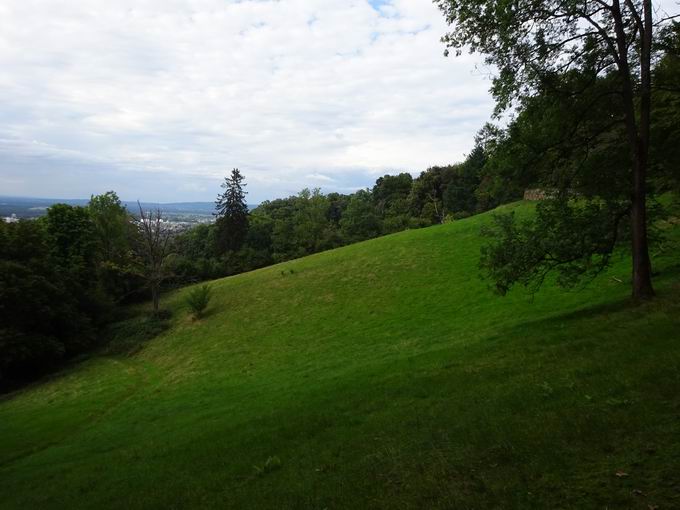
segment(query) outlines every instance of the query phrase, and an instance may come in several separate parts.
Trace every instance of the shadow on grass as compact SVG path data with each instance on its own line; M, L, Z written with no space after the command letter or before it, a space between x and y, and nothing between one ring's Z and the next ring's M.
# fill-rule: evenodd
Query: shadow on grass
M171 325L169 313L164 313L155 316L151 315L141 314L109 325L106 330L104 336L104 345L99 353L102 355L114 355L129 356L139 352L146 343L166 331Z
M657 295L654 299L644 302L637 302L630 297L626 297L603 303L586 306L575 310L559 313L539 319L526 321L507 330L505 334L516 334L520 336L526 333L527 328L533 331L550 331L558 328L564 328L566 324L599 319L609 319L611 315L621 315L624 311L626 317L642 316L655 311L668 311L680 308L680 280L673 281L672 279L666 278L663 284L657 286L656 291ZM664 276L680 274L680 271L671 271L667 267L664 272ZM679 269L680 265L674 267Z
M198 317L189 310L188 313L189 320L193 323L199 323L217 314L218 311L216 307L212 306L203 311Z

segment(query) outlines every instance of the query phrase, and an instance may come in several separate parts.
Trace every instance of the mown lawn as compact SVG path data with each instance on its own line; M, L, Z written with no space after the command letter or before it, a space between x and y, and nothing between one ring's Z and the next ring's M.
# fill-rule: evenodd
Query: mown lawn
M671 244L655 256L657 301L638 307L629 303L629 261L623 256L609 272L584 288L568 292L548 285L534 297L518 289L503 299L492 294L478 277L479 229L491 216L487 214L446 225L405 232L214 282L214 297L205 319L191 321L180 290L164 300L173 313L172 327L131 356L96 356L56 376L0 400L0 508L379 508L390 509L413 508L680 508L680 257Z

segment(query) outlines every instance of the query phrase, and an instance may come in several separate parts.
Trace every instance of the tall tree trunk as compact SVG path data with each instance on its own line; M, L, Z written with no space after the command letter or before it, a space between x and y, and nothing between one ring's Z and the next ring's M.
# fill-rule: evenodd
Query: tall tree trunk
M152 296L153 306L153 314L156 315L158 314L159 304L159 287L154 281L151 285Z
M639 119L636 114L635 96L628 54L628 47L619 0L613 0L612 7L616 36L617 62L623 86L622 97L624 102L625 120L630 146L632 168L631 197L631 233L633 266L632 271L632 297L637 300L651 299L654 295L651 279L651 265L648 246L646 204L646 185L651 115L651 48L653 23L651 0L643 0L643 14L638 13L630 0L625 0L635 17L640 39L640 84Z
M643 14L638 20L641 43L640 60L640 110L638 139L635 149L635 161L633 181L633 196L631 212L632 228L633 274L633 297L638 300L645 300L655 296L651 280L651 263L649 255L647 236L646 189L646 177L648 161L651 115L651 50L653 25L651 0L643 0Z
M647 148L640 143L637 150L633 180L633 192L631 212L633 275L633 283L632 295L635 300L644 300L652 298L654 294L651 279L651 263L649 255L647 235L646 194L646 169L647 165L646 156Z

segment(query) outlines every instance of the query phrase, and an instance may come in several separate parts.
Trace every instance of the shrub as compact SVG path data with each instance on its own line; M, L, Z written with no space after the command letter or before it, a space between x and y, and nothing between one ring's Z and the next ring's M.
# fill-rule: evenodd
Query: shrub
M203 317L204 312L208 305L211 297L211 289L209 285L205 284L194 288L189 291L186 301L196 319Z

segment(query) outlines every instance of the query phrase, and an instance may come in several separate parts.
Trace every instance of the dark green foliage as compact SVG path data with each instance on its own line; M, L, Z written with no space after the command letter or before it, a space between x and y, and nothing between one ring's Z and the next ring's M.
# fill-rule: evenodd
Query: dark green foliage
M477 206L477 200L475 194L476 190L479 185L479 173L470 165L461 164L452 168L446 189L442 198L442 204L446 213L453 214L464 212L470 213L475 211Z
M329 207L327 215L327 219L335 226L338 226L343 213L347 206L348 200L348 196L337 193L331 193L326 196L329 202Z
M133 249L138 243L138 232L131 220L131 216L123 205L115 192L110 191L102 195L92 196L87 208L93 225L96 249L98 279L103 290L114 302L119 302L140 291L143 286L143 282L134 269L135 261Z
M196 286L187 293L186 302L195 318L200 319L203 315L210 301L212 293L210 285L204 284L205 285Z
M94 228L95 237L98 244L98 252L103 261L113 261L124 260L130 250L130 239L131 227L129 214L114 191L110 191L102 195L92 196L87 208Z
M169 275L168 280L177 284L182 284L218 278L230 274L234 274L225 265L225 257L203 257L193 258L180 253L171 253L166 260L166 268Z
M419 177L414 181L409 197L409 203L412 215L423 219L430 224L437 224L442 222L444 218L443 199L444 190L442 177L445 171L445 167L431 167L426 171L421 173Z
M85 352L96 344L98 331L114 317L114 305L142 287L142 280L135 275L132 266L134 259L131 248L137 239L137 232L114 192L92 197L88 207L75 207L64 204L56 204L48 209L46 216L36 220L7 224L0 222L0 386L28 381L56 367L64 360Z
M514 283L532 284L541 283L549 269L556 269L560 283L574 285L580 276L587 278L607 263L609 255L614 248L613 239L630 241L630 223L626 215L630 210L630 191L631 170L621 102L613 91L617 88L615 76L600 78L584 74L573 73L553 79L553 86L547 86L537 95L524 100L518 115L505 132L497 138L487 169L494 173L499 183L546 190L547 194L560 193L565 199L539 205L537 216L530 225L519 225L508 219L498 225L503 233L483 252L483 263L487 276L495 278L499 291L504 292ZM672 181L672 150L666 147L671 139L676 146L680 143L680 135L670 127L670 117L658 115L653 125L654 131L664 131L669 138L653 138L652 154L656 154L659 164L651 169L651 175L659 182L658 190L667 189ZM585 202L573 208L566 200L568 196L582 198ZM651 215L654 205L647 205Z
M89 302L85 296L97 298L88 276L94 274L86 264L87 254L70 247L61 236L59 248L53 246L55 235L49 233L47 221L21 221L17 223L6 224L0 221L0 385L12 381L26 381L52 367L63 357L78 354L94 340L93 322L101 317L94 312L102 311L97 302ZM73 235L81 241L88 238L90 230L86 222L81 223L82 215L61 208L64 217L77 220L66 224L58 236L80 224L86 232L72 230Z
M508 156L504 149L509 137L507 129L502 129L490 123L486 123L475 137L476 147L481 147L484 152L484 164L479 173L479 185L475 191L478 212L493 209L499 205L521 199L526 188L533 185L533 178L525 173L532 169L522 167L518 169L517 165L508 162Z
M253 232L248 235L246 246L256 258L257 267L298 257L339 246L344 244L338 233L338 223L343 211L342 196L337 194L325 195L318 189L304 189L297 195L282 199L264 202L252 211Z
M152 315L143 314L125 320L116 322L112 324L104 331L105 345L103 349L103 353L111 355L131 355L137 352L143 347L145 343L161 334L170 327L169 319L171 314L165 310L160 310L158 314Z
M653 109L653 118L651 139L652 141L650 158L656 187L660 190L672 189L680 192L680 121L680 55L680 23L674 23L660 34L658 44L663 55L654 71L655 82L652 105Z
M564 287L572 287L584 278L592 279L608 266L629 211L627 203L608 203L600 201L571 200L562 197L538 203L535 216L519 221L513 213L495 216L494 226L483 229L484 235L494 240L482 247L480 266L494 283L496 290L504 295L518 282L535 293L544 282L547 275L552 271L557 272L557 284Z
M323 194L319 189L304 189L296 195L264 202L248 213L248 228L243 242L238 249L223 250L220 246L220 225L201 225L176 237L174 241L175 254L168 258L168 266L173 274L172 281L176 284L190 283L239 273L383 235L414 228L420 228L449 219L460 219L485 210L502 202L516 199L516 194L497 195L492 201L478 199L483 180L488 173L488 151L495 141L493 128L487 126L476 139L475 147L463 163L444 167L432 167L415 179L408 173L380 176L371 190L366 189L347 195L336 193ZM502 189L506 190L510 187L503 181Z
M174 237L173 242L173 251L166 260L166 265L170 280L177 284L181 284L204 280L214 279L229 274L224 268L224 264L217 252L217 226L213 224L209 225L201 224Z
M376 204L378 210L381 214L389 216L395 208L399 209L401 204L407 199L411 191L413 183L413 179L411 175L407 173L402 173L394 176L388 175L378 178L372 190L372 197ZM395 211L399 214L403 213L400 211Z
M355 242L376 237L380 234L381 229L379 215L375 208L369 190L360 190L351 196L349 202L340 222L341 231L344 238L349 242Z
M65 267L78 265L82 269L89 269L94 267L95 246L97 242L95 235L95 226L87 209L80 207L76 207L65 204L55 204L48 209L47 214L44 218L47 233L50 237L50 245L55 255ZM88 271L80 271L82 277L89 277Z
M226 177L221 186L225 191L218 196L216 201L217 233L217 247L220 253L228 251L236 251L240 249L246 237L248 229L248 209L245 199L247 192L244 191L244 177L237 168L233 168L230 177Z
M538 94L523 101L520 113L510 126L506 137L496 151L497 164L514 169L511 180L526 187L567 190L589 196L597 196L609 199L628 199L631 175L628 143L626 138L622 104L615 92L618 86L616 76L598 77L592 73L572 73L553 78Z
M663 79L663 67L653 68L663 53L656 34L671 31L670 20L648 0L614 1L508 0L481 2L474 0L435 0L453 29L441 39L458 54L465 48L484 55L486 63L496 69L492 89L498 114L512 107L518 112L495 157L495 164L502 168L514 160L511 172L528 180L538 181L563 194L576 191L587 197L629 204L632 263L632 295L637 301L654 297L649 249L647 206L650 172L657 166L673 166L670 150L655 151L650 134L654 127L676 122L668 109L653 107L653 78ZM677 131L669 127L668 134L677 146ZM554 228L563 228L565 223L561 220Z
M215 251L216 246L217 230L215 225L200 224L181 234L175 237L173 241L175 249L190 258L196 258L204 256L214 256L218 254Z

